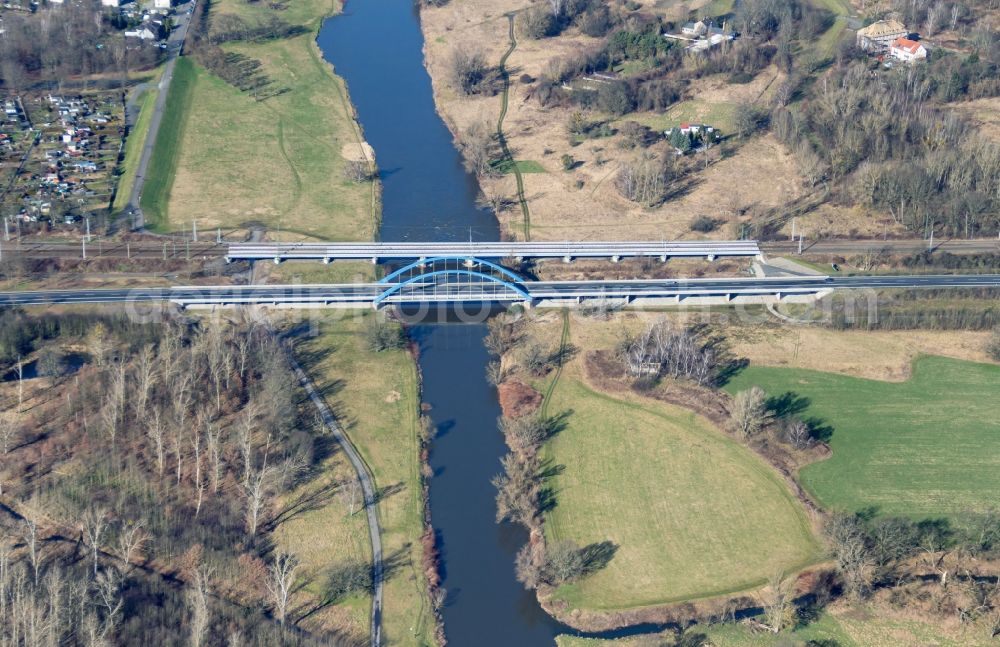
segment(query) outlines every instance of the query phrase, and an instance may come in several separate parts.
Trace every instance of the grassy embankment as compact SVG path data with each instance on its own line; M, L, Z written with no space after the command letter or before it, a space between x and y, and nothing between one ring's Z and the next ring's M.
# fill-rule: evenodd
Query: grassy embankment
M800 482L828 509L859 510L873 508L880 513L925 517L983 510L995 504L995 495L1000 489L1000 472L996 471L1000 447L1000 390L1000 366L967 362L937 357L923 357L914 362L912 378L903 384L860 379L807 370L751 367L741 373L726 388L733 391L757 384L774 396L791 393L804 405L798 415L832 428L832 458L801 469Z
M820 550L806 515L780 478L761 460L690 411L638 396L613 396L597 392L587 385L579 358L566 366L546 408L550 415L569 412L566 428L547 444L544 454L563 470L552 481L558 504L546 515L546 532L551 540L571 539L582 544L610 540L619 548L607 568L555 592L555 598L568 602L571 608L602 611L629 609L725 594L759 587L777 571L791 572L819 558ZM572 342L587 349L573 334Z
M368 351L364 333L375 314L351 315L342 317L329 316L320 321L320 335L297 342L296 353L326 399L373 474L377 490L388 493L377 503L388 576L384 592L384 642L399 645L433 644L434 621L424 587L419 538L422 533L423 506L419 470L419 441L418 378L413 360L405 350ZM345 501L334 501L324 508L307 513L287 523L278 541L287 549L307 559L309 568L322 570L356 559L370 559L367 530L359 504L353 518L346 516ZM343 612L366 631L370 597L360 596L345 601Z
M258 60L275 87L287 90L260 102L202 69L196 68L189 113L184 128L178 131L179 154L160 229L186 228L193 217L204 227L241 228L253 222L283 233L283 237L359 240L372 239L377 223L377 205L374 182L354 183L345 178L345 149L356 150L362 137L347 97L345 85L324 61L314 39L323 18L339 11L340 4L331 0L309 0L289 5L278 13L265 4L223 0L212 4L213 15L236 14L252 25L270 15L307 30L300 36L263 42L230 42L222 48Z
M140 198L140 204L149 230L160 231L169 229L167 207L170 197L180 154L180 145L193 105L194 87L199 70L188 58L180 57L176 63L157 137L147 170L145 181Z
M981 631L950 628L946 629L916 618L888 618L870 614L837 610L823 613L815 622L778 635L752 630L740 625L728 624L691 628L691 633L705 633L715 647L800 647L816 640L818 644L834 644L840 647L897 647L901 645L934 645L938 647L984 647L996 643ZM646 647L660 643L645 637L614 640L595 640L561 635L556 641L557 647ZM835 641L825 643L819 641Z
M120 213L127 205L135 180L140 156L146 139L148 135L154 106L158 92L155 86L142 91L140 111L135 123L129 132L125 144L125 155L121 165L122 170L112 207L113 213Z

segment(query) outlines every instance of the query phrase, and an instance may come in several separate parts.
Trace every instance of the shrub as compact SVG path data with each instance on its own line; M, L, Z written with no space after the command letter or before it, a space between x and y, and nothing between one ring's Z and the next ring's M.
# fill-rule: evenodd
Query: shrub
M572 155L564 154L560 157L563 169L568 172L573 169L576 163Z
M620 116L632 112L635 108L635 100L634 93L629 85L623 82L615 82L601 85L597 93L597 105L600 110L616 116Z
M520 32L528 38L537 40L556 34L557 24L556 20L546 5L537 5L520 14L518 19Z
M528 74L522 74L519 78L520 82L525 85L533 83L535 80L535 78Z
M451 72L453 84L457 90L466 95L472 95L479 91L480 86L487 77L487 67L485 59L481 52L471 52L461 49L457 49L452 53L451 64Z
M402 348L405 344L405 337L403 333L402 328L396 325L382 322L376 322L370 327L366 333L366 340L369 349L378 352L390 349Z
M690 226L691 230L703 233L708 233L713 231L718 227L718 222L715 220L706 216L699 216L693 220Z
M602 37L606 35L612 26L612 21L609 10L606 6L602 5L598 7L587 11L580 16L578 20L578 25L582 33L592 37Z
M987 346L987 352L992 359L996 361L1000 361L1000 328L996 328L993 332Z
M654 206L664 201L668 194L668 184L670 177L670 170L665 160L657 158L646 158L635 161L624 163L615 179L615 185L621 195L631 201L650 206Z

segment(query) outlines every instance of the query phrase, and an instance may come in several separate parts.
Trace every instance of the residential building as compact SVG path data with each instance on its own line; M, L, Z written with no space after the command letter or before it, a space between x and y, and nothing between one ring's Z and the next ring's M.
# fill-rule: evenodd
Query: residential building
M101 0L101 5L107 7L112 7L116 8L120 6L121 3L120 0Z
M878 52L888 49L892 42L900 38L905 38L910 34L905 26L897 20L891 19L877 21L868 26L858 30L856 36L857 45L865 50Z
M153 0L153 7L156 9L170 9L172 5L171 0Z
M705 34L707 30L707 26L702 20L697 22L689 22L682 26L682 34L689 37L699 37Z
M152 30L147 27L141 27L143 28L132 30L127 30L123 33L125 37L129 37L138 38L142 40L151 40L156 38L156 34Z
M889 48L889 53L891 57L906 62L913 62L919 60L926 59L927 55L927 50L921 43L905 38L898 38L892 42Z

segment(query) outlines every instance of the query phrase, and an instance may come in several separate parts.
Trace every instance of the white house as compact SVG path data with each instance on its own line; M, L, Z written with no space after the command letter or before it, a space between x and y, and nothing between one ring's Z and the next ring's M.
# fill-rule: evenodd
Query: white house
M878 20L868 26L858 30L856 36L857 45L863 49L870 51L885 51L894 40L907 37L910 33L905 26L897 20Z
M705 34L707 30L706 24L702 21L696 22L689 22L683 25L681 30L684 35L690 37L699 37Z
M889 54L894 58L908 63L927 58L927 50L921 43L905 38L898 38L892 42L889 48Z
M142 40L152 40L157 38L153 31L146 27L134 30L128 30L124 31L124 36L138 38Z
M116 8L120 6L121 3L120 0L101 0L101 5L107 7L112 7Z
M153 0L153 7L156 9L170 9L172 5L171 0Z

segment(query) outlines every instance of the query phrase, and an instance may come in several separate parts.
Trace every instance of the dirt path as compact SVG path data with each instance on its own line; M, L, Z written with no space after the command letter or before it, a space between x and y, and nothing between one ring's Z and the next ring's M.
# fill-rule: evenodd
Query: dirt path
M376 495L373 479L360 455L345 434L336 419L308 376L298 363L291 350L287 350L287 356L299 382L318 411L324 424L344 451L355 471L361 486L372 548L372 580L373 584L370 637L372 647L379 647L381 643L381 627L384 569L380 529L377 516Z
M509 35L510 45L500 60L498 68L503 79L502 104L497 124L497 137L505 158L509 163L516 180L518 201L521 208L523 219L523 235L525 241L531 241L531 230L530 213L525 196L523 178L520 170L517 165L509 148L503 130L503 123L508 110L509 101L510 77L506 65L507 60L517 47L517 42L515 34L515 14L509 12L506 16L509 22Z

